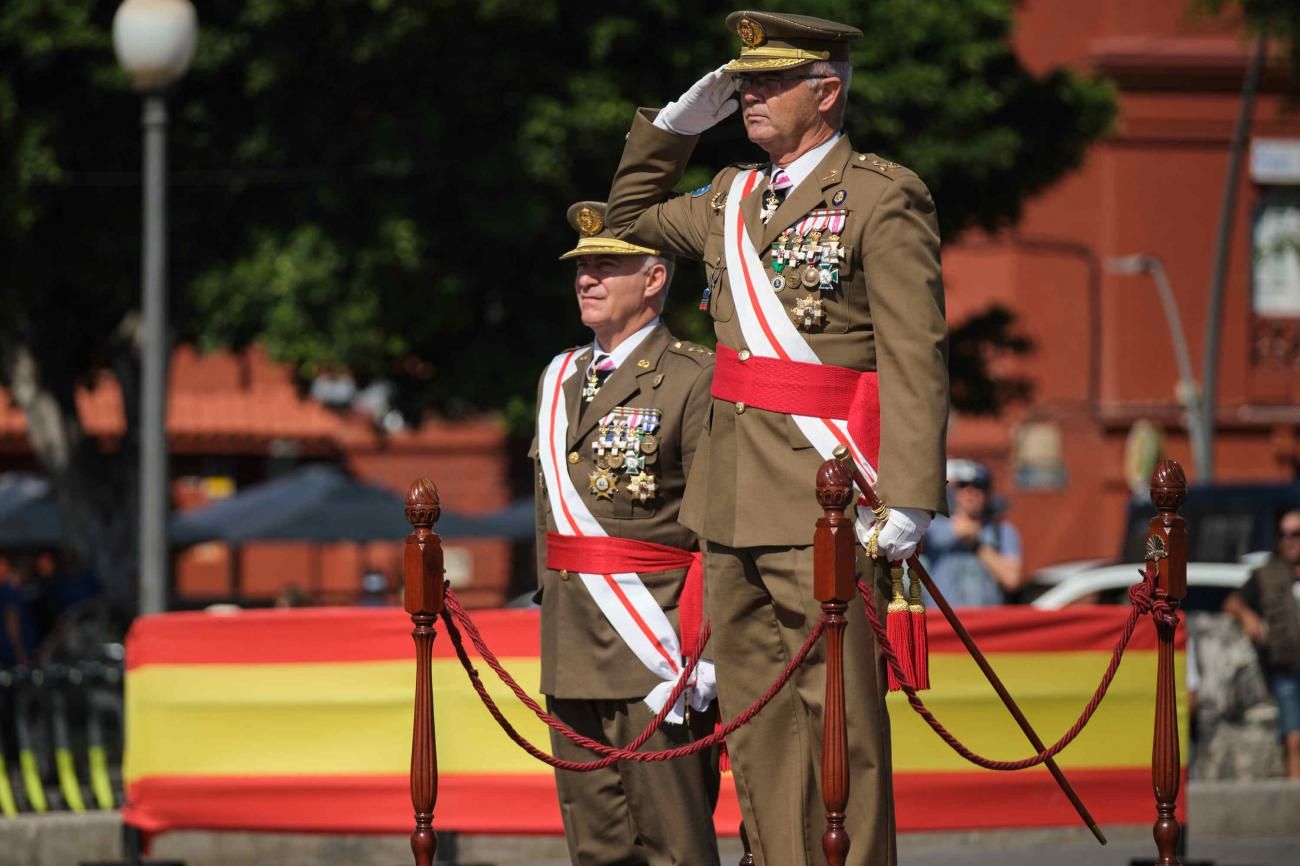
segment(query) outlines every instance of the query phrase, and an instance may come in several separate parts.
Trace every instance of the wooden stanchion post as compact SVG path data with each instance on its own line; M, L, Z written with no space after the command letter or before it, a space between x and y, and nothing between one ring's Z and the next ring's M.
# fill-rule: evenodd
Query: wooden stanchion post
M856 579L855 570L856 541L852 522L844 513L852 498L852 477L842 462L831 458L820 466L816 482L816 494L825 514L817 520L814 538L814 596L821 604L825 619L826 670L822 767L822 793L827 812L827 823L822 842L828 866L844 866L851 842L845 826L845 813L850 785L847 761L847 733L845 713L843 642L847 605L854 596Z
M404 553L404 606L414 625L412 634L416 651L416 681L410 780L415 827L411 835L411 844L416 866L432 866L437 847L437 839L432 827L432 818L437 795L437 761L431 676L432 645L436 633L434 626L444 604L443 554L439 537L432 528L440 515L440 505L436 487L428 478L420 478L409 487L406 503L406 516L414 530L406 537Z
M1159 512L1150 522L1145 551L1146 566L1156 575L1155 588L1164 593L1175 616L1170 618L1155 617L1158 640L1158 663L1152 765L1152 777L1157 816L1152 830L1158 853L1157 866L1181 866L1176 852L1181 831L1175 812L1180 783L1180 754L1178 734L1178 715L1174 665L1174 642L1178 621L1176 615L1179 604L1186 594L1187 548L1184 519L1177 513L1186 496L1186 480L1181 466L1174 460L1163 460L1153 471L1150 490L1153 502Z

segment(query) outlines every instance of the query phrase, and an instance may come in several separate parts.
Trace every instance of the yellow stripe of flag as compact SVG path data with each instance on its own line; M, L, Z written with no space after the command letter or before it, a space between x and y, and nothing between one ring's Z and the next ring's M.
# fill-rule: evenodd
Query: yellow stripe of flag
M127 679L127 740L131 745L123 772L128 781L150 776L225 775L405 775L409 770L414 675L411 660L315 664L151 665L132 670ZM551 772L510 742L481 704L456 660L438 660L432 664L439 771L444 774ZM1144 766L1150 763L1156 654L1130 651L1106 699L1087 730L1057 759L1066 768ZM993 654L989 659L1041 736L1050 744L1074 723L1110 659L1101 652ZM949 730L979 753L1004 761L1026 757L1032 750L969 657L952 654L931 654L931 675L936 687L922 696ZM942 743L896 693L889 697L896 771L979 771ZM485 670L490 690L519 732L549 751L546 728ZM518 680L530 687L540 680L537 657L503 659ZM1185 676L1180 653L1176 679L1181 685ZM1182 741L1186 743L1186 719L1180 717Z

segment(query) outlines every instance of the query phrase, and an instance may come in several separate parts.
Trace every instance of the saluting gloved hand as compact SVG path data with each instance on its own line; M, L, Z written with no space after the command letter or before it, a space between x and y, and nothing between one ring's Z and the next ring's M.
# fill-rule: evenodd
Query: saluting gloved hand
M712 127L724 118L736 111L739 105L730 73L723 66L705 75L689 88L678 100L668 103L658 114L653 123L661 129L681 135L697 135Z
M877 549L891 561L901 561L911 557L933 518L928 511L919 509L891 506L885 524L880 530L877 540Z

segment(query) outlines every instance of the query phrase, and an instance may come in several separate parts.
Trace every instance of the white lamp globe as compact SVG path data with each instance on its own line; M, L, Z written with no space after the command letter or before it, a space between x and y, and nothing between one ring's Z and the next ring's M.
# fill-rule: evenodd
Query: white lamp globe
M188 69L194 53L197 34L197 16L194 6L187 0L123 0L113 18L113 43L118 60L131 76L137 89L143 91L156 91L164 89L182 77Z

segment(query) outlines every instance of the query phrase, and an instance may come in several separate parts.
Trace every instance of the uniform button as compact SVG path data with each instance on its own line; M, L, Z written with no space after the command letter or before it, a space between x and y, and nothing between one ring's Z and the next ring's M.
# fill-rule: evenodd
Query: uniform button
M581 458L580 454L577 452L571 452L568 456L568 460L570 464L576 464L580 462Z
M743 414L746 410L746 405L742 402L735 402L735 408L736 414Z
M569 581L570 577L570 573L566 570L562 570L560 573L560 579L563 581Z
M747 360L751 357L751 352L747 349L742 349L738 354L739 361L743 362Z

